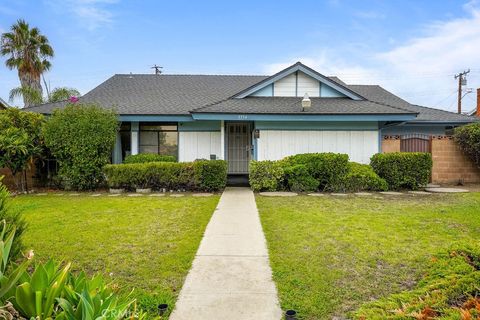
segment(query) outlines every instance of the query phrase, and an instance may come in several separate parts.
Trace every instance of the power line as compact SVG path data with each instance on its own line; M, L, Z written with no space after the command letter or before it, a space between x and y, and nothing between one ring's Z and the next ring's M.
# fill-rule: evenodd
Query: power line
M460 114L461 114L461 110L462 94L462 87L465 86L466 86L467 82L466 77L469 72L470 74L470 69L469 69L455 75L454 78L457 79L458 79L458 96L457 100L458 108L457 112Z
M437 107L440 103L442 103L452 97L457 91L456 89L455 91L454 91L448 95L448 96L437 103L433 105L433 107Z

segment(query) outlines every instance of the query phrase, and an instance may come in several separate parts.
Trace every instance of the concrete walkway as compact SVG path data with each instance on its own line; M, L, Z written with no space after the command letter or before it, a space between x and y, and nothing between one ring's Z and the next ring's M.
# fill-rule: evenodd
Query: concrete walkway
M181 291L174 311L169 318L173 320L210 319L227 319L231 320L252 319L279 320L282 313L279 306L276 288L272 280L266 244L259 217L253 193L249 188L227 188L222 195L216 210L209 223L192 266Z

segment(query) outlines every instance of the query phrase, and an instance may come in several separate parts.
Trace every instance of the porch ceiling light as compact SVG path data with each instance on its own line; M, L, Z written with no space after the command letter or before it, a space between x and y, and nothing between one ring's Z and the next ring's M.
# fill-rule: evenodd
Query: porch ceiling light
M308 110L311 106L311 101L308 95L308 93L305 93L304 97L303 98L301 104L302 102L302 107L303 111L304 111Z

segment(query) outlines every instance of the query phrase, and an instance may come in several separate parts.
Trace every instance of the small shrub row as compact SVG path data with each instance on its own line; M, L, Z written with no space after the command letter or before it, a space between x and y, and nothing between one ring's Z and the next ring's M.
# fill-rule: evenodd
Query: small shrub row
M168 155L150 154L144 153L142 154L130 155L126 156L123 162L123 163L127 164L136 163L160 162L176 162L176 158L173 156Z
M353 319L457 319L480 319L480 248L477 243L455 247L432 258L429 270L414 289L391 295L372 302L366 303L351 315Z
M139 163L108 165L104 167L107 182L110 188L125 188L131 190L136 188L171 189L180 189L197 190L214 191L222 189L226 186L227 174L227 165L225 161L221 160L200 160L200 161L180 163L174 162L157 162Z
M432 170L432 159L431 154L427 153L398 152L392 153L376 154L372 156L370 164L374 171L388 183L388 187L393 190L404 189L410 189L415 190L422 186L427 185L430 179Z
M382 191L387 189L387 183L374 172L370 166L349 162L347 154L323 153L313 153L311 154L301 154L287 157L279 161L252 161L250 165L250 182L251 188L255 191L266 191L289 190L299 192L310 192L319 190L324 191L359 191L363 190Z

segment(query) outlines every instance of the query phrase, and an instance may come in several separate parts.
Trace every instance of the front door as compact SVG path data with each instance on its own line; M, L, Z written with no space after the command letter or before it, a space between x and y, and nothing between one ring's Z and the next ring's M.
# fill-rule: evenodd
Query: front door
M226 122L227 148L226 158L228 163L228 174L248 174L249 164L251 158L252 144L251 146L252 138L251 136L252 132L252 128L251 123L243 122Z

